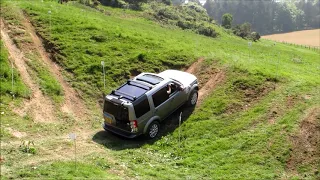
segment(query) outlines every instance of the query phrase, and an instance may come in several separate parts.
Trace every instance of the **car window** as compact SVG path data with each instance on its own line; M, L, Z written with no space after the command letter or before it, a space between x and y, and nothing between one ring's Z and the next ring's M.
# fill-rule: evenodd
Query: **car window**
M125 122L129 120L128 109L125 107L118 104L116 104L107 100L105 100L104 105L104 111L112 115L117 119L115 120L124 121L125 121Z
M135 115L136 113L136 118L138 118L150 111L150 106L147 98L146 98L139 103L135 105L134 104Z
M153 93L152 97L154 104L154 106L157 107L161 104L168 99L170 94L167 93L168 88L166 87L168 86L166 86L162 88L154 94Z
M169 95L170 97L171 95L172 94L173 94L178 91L178 84L171 82L173 83L169 83L167 86L167 92Z

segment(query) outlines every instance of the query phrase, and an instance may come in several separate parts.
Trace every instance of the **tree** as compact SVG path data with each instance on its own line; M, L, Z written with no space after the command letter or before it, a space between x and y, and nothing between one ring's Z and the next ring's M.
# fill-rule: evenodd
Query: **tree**
M233 29L233 33L236 35L245 39L246 38L250 38L251 32L251 24L247 22L244 23L240 25L235 26Z
M227 29L230 29L232 25L233 17L231 14L227 13L223 15L222 18L222 26Z

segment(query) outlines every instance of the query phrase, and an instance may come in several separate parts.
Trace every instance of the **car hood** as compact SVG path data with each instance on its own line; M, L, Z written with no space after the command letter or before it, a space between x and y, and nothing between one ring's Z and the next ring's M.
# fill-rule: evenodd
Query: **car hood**
M180 82L186 87L193 83L193 82L198 79L193 75L189 73L181 71L175 70L165 70L157 75L163 78L170 78L176 80Z

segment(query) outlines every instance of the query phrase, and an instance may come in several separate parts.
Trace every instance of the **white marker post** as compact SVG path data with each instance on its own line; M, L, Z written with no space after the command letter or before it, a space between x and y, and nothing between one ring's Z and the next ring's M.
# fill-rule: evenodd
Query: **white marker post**
M250 60L250 51L252 44L252 42L250 41L248 42L249 54L249 62Z
M50 37L51 35L51 10L49 10L48 13L50 16L50 26L49 24L50 30Z
M180 126L181 126L182 112L181 112L179 116L179 148L180 150L181 144L181 127Z
M104 69L105 65L104 61L101 61L101 63L103 70L104 86L104 91L105 89L106 84L105 79L105 67Z
M12 79L12 92L11 90L12 94L13 99L14 97L14 93L13 89L14 85L14 74L13 67L14 69L13 64L13 62L11 62L12 67L11 71Z
M75 160L75 172L77 168L76 150L76 134L74 133L70 133L69 135L70 139L74 141L74 146Z
M280 52L278 52L278 57L277 70L277 78L279 78L279 72L280 58Z

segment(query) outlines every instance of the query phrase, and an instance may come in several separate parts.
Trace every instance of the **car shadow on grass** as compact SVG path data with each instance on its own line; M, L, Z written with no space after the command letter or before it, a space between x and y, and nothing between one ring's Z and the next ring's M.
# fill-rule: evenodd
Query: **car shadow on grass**
M151 140L146 138L142 135L132 139L126 138L104 130L102 130L96 133L92 138L93 141L97 143L105 146L106 148L114 150L120 150L138 148L144 145L145 144L152 144L163 137L170 133L171 133L176 130L179 126L179 116L181 111L182 113L181 124L185 122L190 116L193 112L195 108L196 107L190 107L182 106L176 111L163 121L160 124L160 129L159 133L157 137Z

